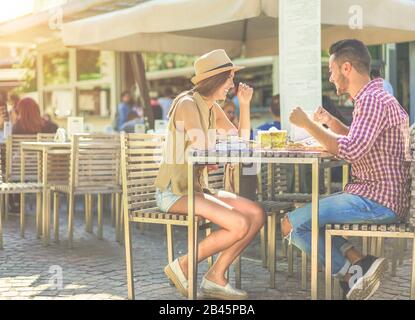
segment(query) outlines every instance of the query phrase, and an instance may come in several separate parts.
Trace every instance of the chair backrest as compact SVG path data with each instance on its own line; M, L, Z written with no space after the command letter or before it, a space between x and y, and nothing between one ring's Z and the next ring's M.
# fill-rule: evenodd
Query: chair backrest
M215 189L218 190L224 190L224 182L225 166L222 164L220 164L217 170L208 173L208 184L209 188Z
M70 159L70 154L50 154L48 157L48 170L47 177L49 184L60 185L69 185ZM37 142L54 142L55 134L49 133L37 133ZM41 173L43 169L43 162L39 160Z
M72 138L69 184L71 188L89 188L87 189L115 188L120 185L120 139L118 134L75 134Z
M6 180L6 143L1 143L0 146L0 183L5 182Z
M129 212L137 211L141 213L149 213L159 210L156 204L155 195L156 188L154 184L159 170L162 159L163 146L165 139L165 135L161 134L143 134L133 133L129 134L121 133L121 155L122 161L121 165L123 192L124 200Z
M37 136L37 141L42 142L54 142L55 134L51 133L38 133Z
M37 135L29 134L31 135L19 134L12 134L7 138L6 147L6 181L10 182L13 181L21 181L21 142L37 142ZM39 154L36 152L27 152L25 160L25 181L38 181L39 163Z
M261 169L258 175L258 197L260 201L265 200L273 200L273 195L275 194L286 193L288 189L287 186L287 172L289 169L287 165L281 164L261 164ZM270 170L273 171L273 176L268 175ZM273 165L273 170L270 169Z

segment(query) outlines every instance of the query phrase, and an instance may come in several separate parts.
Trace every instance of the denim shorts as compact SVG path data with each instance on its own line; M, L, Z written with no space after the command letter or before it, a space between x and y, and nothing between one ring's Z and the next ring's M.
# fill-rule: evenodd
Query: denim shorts
M174 194L171 188L171 184L169 184L167 188L163 191L157 188L155 198L156 196L156 203L160 210L167 213L173 204L177 202L182 196Z

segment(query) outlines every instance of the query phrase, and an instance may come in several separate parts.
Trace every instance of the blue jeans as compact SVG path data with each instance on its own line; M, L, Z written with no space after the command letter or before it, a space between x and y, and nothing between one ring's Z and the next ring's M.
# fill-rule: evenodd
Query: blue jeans
M324 265L325 261L325 224L362 223L370 223L381 224L394 223L398 222L398 218L392 210L383 206L378 203L361 196L343 192L334 194L319 201L319 216L318 221L319 225L318 256L319 262ZM292 230L288 237L293 244L310 255L311 251L311 204L308 204L303 207L296 209L288 214L288 219L292 226ZM350 266L350 262L345 258L345 252L354 246L343 237L335 235L332 239L332 270L334 276L341 277L345 275Z

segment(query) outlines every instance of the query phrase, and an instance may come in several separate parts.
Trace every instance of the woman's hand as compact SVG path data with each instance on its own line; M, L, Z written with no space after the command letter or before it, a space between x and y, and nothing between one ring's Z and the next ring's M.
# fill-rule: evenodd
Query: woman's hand
M240 105L243 106L249 105L253 95L253 88L244 83L239 83L237 94L237 97Z

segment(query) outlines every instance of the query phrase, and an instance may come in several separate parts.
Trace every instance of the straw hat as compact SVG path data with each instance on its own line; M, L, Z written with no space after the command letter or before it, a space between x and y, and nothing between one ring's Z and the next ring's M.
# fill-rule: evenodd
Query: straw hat
M235 66L230 59L226 53L223 49L218 49L203 55L195 61L194 66L195 72L195 76L191 78L192 83L196 84L203 80L221 73L231 70L237 71L243 69L243 66Z

